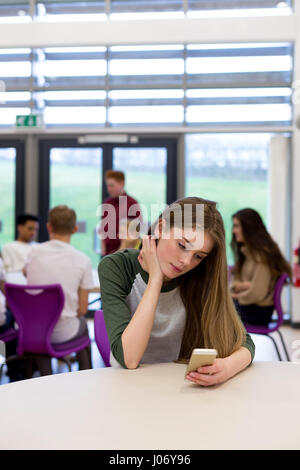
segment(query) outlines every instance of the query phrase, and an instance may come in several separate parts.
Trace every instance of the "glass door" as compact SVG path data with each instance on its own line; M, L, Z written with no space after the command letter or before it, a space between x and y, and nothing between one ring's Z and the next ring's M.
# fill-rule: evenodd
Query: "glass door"
M269 149L270 134L231 134L187 134L186 139L186 195L203 197L217 202L224 221L226 236L228 260L229 264L233 264L233 257L230 245L232 234L232 216L236 211L248 207L255 209L261 216L267 226Z
M177 169L176 140L153 139L149 140L143 139L137 144L127 144L114 146L112 151L113 169L125 172L125 187L126 193L138 201L141 207L144 222L153 223L168 203L169 204L176 200L177 194Z
M88 255L92 262L93 268L96 269L99 262L99 254L97 246L95 243L95 229L97 224L96 211L101 200L102 184L102 147L96 147L75 146L75 143L68 143L64 141L63 143L44 144L41 158L42 168L42 173L40 173L40 215L42 219L42 224L41 241L48 240L48 235L46 231L46 222L48 210L58 205L67 205L75 210L77 216L78 232L71 238L71 243L74 247Z
M79 232L72 237L72 245L87 254L91 259L95 270L99 262L101 250L99 238L96 233L96 228L99 221L99 204L108 197L107 189L105 183L105 170L116 169L123 171L126 177L125 191L134 198L142 205L144 220L150 222L160 214L153 212L151 218L151 205L155 205L161 209L176 199L177 168L176 139L135 139L139 142L133 144L129 143L124 144L114 143L114 136L111 136L112 142L108 142L105 135L104 143L80 144L75 140L66 140L40 141L39 197L39 214L41 223L40 236L40 242L49 239L46 227L48 209L60 204L65 204L71 207L76 211L79 224Z
M7 243L15 239L16 232L16 228L15 224L16 216L24 212L24 150L23 143L19 142L0 142L0 198L1 202L0 221L0 249Z

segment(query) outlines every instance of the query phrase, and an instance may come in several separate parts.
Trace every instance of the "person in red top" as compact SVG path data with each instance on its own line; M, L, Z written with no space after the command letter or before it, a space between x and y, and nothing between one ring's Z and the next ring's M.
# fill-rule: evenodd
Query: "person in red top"
M102 219L98 233L102 240L101 249L102 256L114 253L119 249L121 242L119 238L119 221L125 219L139 219L140 223L142 222L142 216L140 208L137 201L126 193L124 189L125 183L125 174L121 171L108 170L105 174L105 180L108 192L110 196L103 202L102 209Z

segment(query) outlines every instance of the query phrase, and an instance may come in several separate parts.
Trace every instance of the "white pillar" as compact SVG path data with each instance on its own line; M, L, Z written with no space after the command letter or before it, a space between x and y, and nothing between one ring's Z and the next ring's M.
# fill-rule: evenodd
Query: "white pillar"
M291 236L292 250L298 245L300 235L300 182L299 180L300 176L300 1L294 2L296 23L297 21L294 57L294 96L293 94L294 110L293 135L292 142L293 155L292 166L292 238ZM300 326L300 288L296 288L292 287L292 297L291 320L294 326ZM296 126L297 121L299 127Z
M270 143L269 166L269 196L268 225L270 233L280 248L283 254L286 255L287 243L287 237L289 233L287 225L289 223L288 210L288 196L289 192L288 183L289 155L289 138L280 135L272 136Z
M269 162L269 195L268 199L269 203L268 212L268 230L278 245L283 255L288 258L290 230L289 227L290 220L289 213L290 209L289 204L289 176L290 154L290 139L281 135L276 135L271 137L270 143ZM282 297L282 306L285 313L289 312L290 294L289 289L285 288Z

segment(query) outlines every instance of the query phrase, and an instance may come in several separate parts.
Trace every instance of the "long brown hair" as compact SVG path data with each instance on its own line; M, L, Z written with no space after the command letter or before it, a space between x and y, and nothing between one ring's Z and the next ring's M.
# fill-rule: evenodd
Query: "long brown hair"
M262 262L268 266L275 283L279 276L285 272L289 274L290 279L292 279L291 267L290 265L283 256L277 244L268 232L258 212L250 208L246 208L236 212L232 217L238 219L241 225L245 244L249 250L254 260L258 262ZM243 244L236 241L234 233L232 236L231 245L233 251L235 262L232 272L234 274L240 274L243 265L245 261L245 256L241 249Z
M242 346L245 340L245 330L239 318L230 295L228 281L224 224L215 202L195 197L189 197L178 200L169 207L170 217L170 228L174 228L175 222L171 212L174 204L179 205L182 209L182 226L184 226L184 212L187 205L192 209L192 223L193 229L197 228L197 206L202 205L204 212L204 230L212 237L214 244L212 251L203 259L199 265L179 278L181 297L186 309L186 322L180 352L179 359L189 359L193 348L216 348L219 357L227 357ZM165 212L158 219L165 219Z

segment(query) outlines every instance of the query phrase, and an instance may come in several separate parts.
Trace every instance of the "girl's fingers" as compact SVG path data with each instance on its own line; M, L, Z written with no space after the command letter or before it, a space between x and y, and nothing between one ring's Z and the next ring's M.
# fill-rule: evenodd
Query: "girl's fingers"
M210 386L218 384L220 381L220 374L215 374L211 376L206 375L202 374L198 374L198 376L196 377L191 376L191 374L190 373L188 377L187 375L187 379L196 384L203 386Z
M147 250L156 249L156 238L146 235L144 235L142 239L143 241L143 246L142 251L143 249Z
M211 365L213 366L203 366L197 369L197 372L204 374L208 374L209 375L216 373L217 371L215 367L215 366Z

